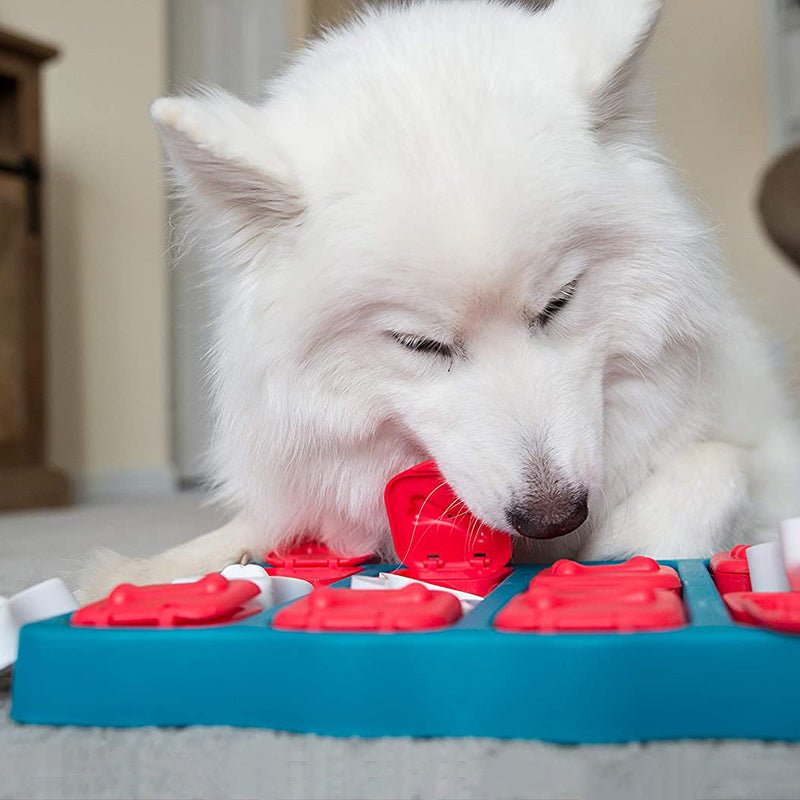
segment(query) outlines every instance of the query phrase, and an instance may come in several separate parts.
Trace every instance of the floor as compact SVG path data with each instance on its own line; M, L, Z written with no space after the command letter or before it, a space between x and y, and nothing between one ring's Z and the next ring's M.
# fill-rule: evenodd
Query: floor
M8 719L11 674L0 672L0 800L96 798L278 798L315 799L445 798L449 800L480 798L649 798L676 798L786 800L800 797L800 747L780 743L740 742L675 742L646 745L571 747L532 742L467 739L411 740L407 739L347 740L223 728L150 729L124 730L60 728L15 725ZM91 546L107 546L130 555L146 555L213 528L221 518L196 495L188 494L166 501L0 516L0 594L9 595L47 577L75 573ZM402 713L387 691L387 713ZM531 665L532 682L526 691L547 690L535 685L535 665ZM523 689L509 686L509 713L513 713L513 692Z

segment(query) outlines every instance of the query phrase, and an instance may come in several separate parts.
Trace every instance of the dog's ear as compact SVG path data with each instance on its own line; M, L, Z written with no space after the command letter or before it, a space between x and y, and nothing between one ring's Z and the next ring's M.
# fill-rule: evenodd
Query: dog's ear
M178 192L199 216L208 211L210 219L200 221L213 224L213 217L234 217L238 228L257 222L262 229L274 228L296 219L302 214L303 206L286 169L259 124L257 109L222 91L215 90L196 96L158 98L151 106L151 115L160 134Z
M625 95L643 53L656 26L663 6L663 0L555 0L546 12L562 32L568 44L575 52L578 65L578 77L582 89L592 103L597 117L597 127L601 127L624 111Z

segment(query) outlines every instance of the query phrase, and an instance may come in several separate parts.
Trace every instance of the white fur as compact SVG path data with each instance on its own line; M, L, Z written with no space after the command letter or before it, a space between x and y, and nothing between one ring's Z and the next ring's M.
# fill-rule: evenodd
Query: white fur
M210 464L221 496L238 516L230 526L146 561L107 560L88 585L94 595L121 579L160 580L217 568L313 533L341 552L392 551L381 496L391 474L432 457L460 496L485 522L510 531L505 512L545 461L569 485L588 485L590 517L579 530L532 553L540 557L704 556L725 545L766 536L778 518L800 513L800 442L761 337L730 295L712 238L653 145L636 77L636 63L658 17L658 0L558 0L545 11L477 0L470 2L427 2L369 12L308 46L255 108L221 92L157 100L152 109L188 213L190 230L206 247L219 305L210 365L217 422ZM456 345L453 359L407 351L389 332L422 335ZM574 299L544 328L527 324L563 286L580 274Z

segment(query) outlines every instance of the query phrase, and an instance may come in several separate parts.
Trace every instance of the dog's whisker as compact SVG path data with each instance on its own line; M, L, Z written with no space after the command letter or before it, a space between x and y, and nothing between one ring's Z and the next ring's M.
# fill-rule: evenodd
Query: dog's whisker
M399 562L403 564L413 549L414 540L419 526L423 511L426 505L431 499L435 493L447 485L444 480L433 488L425 498L417 511L412 528L411 536L406 551L402 556L398 553Z

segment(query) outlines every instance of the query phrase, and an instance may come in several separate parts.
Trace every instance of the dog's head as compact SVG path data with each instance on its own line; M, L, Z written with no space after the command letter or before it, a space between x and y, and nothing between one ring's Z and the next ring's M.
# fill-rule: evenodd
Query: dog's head
M436 3L372 12L309 48L276 83L264 105L252 108L223 93L158 100L152 111L200 234L207 234L223 292L214 369L229 458L272 458L277 447L291 448L295 463L313 448L379 448L371 438L391 429L418 455L431 456L472 511L491 525L541 539L574 531L587 517L587 502L601 490L605 411L615 371L647 360L694 316L680 263L663 272L669 237L692 226L660 163L653 157L631 96L636 63L658 17L660 0L559 0L538 12L494 2Z

